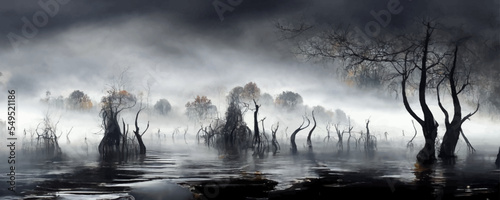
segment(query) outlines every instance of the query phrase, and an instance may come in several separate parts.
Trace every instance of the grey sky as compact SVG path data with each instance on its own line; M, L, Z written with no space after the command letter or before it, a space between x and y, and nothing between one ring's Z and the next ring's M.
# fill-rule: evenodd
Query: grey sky
M153 102L161 98L167 98L175 108L182 108L187 101L198 95L208 95L219 106L225 95L231 88L253 81L265 92L275 95L287 90L297 92L303 96L304 102L310 106L321 104L328 109L340 108L360 122L372 116L373 126L398 126L397 131L403 126L411 129L410 116L403 110L399 100L389 98L374 98L375 94L359 91L342 83L331 69L326 68L321 64L298 61L290 51L291 44L281 40L273 23L279 20L295 22L299 20L310 22L319 28L337 24L349 24L363 28L366 24L377 20L370 13L388 9L388 3L398 4L403 9L399 14L391 16L391 22L381 31L390 31L408 26L417 18L427 16L451 26L460 26L466 33L494 38L499 33L500 21L500 0L477 1L459 0L432 1L428 0L364 0L360 1L342 0L245 0L222 14L223 20L214 7L214 3L230 3L225 0L148 0L53 0L23 1L0 0L0 73L0 90L17 89L26 127L32 126L26 118L30 102L35 102L45 95L45 91L50 90L54 96L62 95L66 97L74 90L82 90L95 101L99 101L111 83L111 78L128 68L131 79L127 85L133 93L143 92L150 81ZM57 12L49 13L38 3L57 2ZM12 38L19 39L17 49L12 47ZM38 16L38 26L33 21L33 16ZM36 34L31 30L28 26L36 26ZM490 130L489 136L493 134L499 128ZM55 7L51 6L49 11L56 11ZM7 101L2 97L0 103ZM34 115L43 114L38 111Z
M500 4L498 0L482 1L413 1L409 0L361 1L334 1L320 0L304 1L294 0L290 1L282 0L201 1L197 0L175 1L153 0L149 1L129 0L88 1L68 0L13 1L1 0L0 15L0 57L2 61L0 68L4 75L0 77L2 87L15 87L36 97L48 90L54 90L56 94L66 95L74 89L91 90L97 100L109 82L105 79L126 68L131 70L135 77L132 84L139 91L146 81L144 74L152 76L160 83L154 87L163 89L173 85L188 85L196 91L178 90L192 95L211 85L233 87L236 81L261 81L263 85L276 86L272 81L284 83L277 90L299 84L294 76L299 68L314 80L317 74L324 74L323 69L313 68L310 63L296 63L287 43L280 40L273 25L276 20L307 20L319 26L334 24L350 24L363 28L368 22L377 20L370 13L388 9L389 2L403 9L399 14L391 16L391 21L382 31L389 31L396 28L403 28L418 17L429 16L439 19L447 24L461 26L467 32L474 34L498 34L500 18ZM213 3L223 3L230 6L232 11L223 12L223 22ZM36 29L36 33L24 34L23 30L27 19ZM44 4L57 3L57 10L52 4L44 9ZM23 41L12 42L14 35ZM38 28L34 20L39 20L42 25ZM240 4L231 6L232 1ZM18 44L14 49L12 43Z

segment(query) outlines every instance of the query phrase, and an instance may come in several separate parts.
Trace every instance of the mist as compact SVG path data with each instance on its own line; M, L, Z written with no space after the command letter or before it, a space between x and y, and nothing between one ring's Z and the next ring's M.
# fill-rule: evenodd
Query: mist
M344 66L337 61L309 59L297 53L297 47L303 43L298 38L310 38L339 24L362 28L371 21L377 20L370 11L386 10L389 2L315 1L241 1L230 10L218 11L215 2L175 2L153 1L146 3L134 0L101 2L97 1L86 2L50 0L30 3L4 2L5 7L1 8L0 45L0 87L2 91L0 105L8 105L7 90L16 90L16 132L20 162L27 171L38 162L20 151L32 148L37 129L46 117L57 126L58 144L66 158L93 167L101 166L98 147L106 132L102 113L104 108L103 100L116 85L138 98L135 106L119 114L119 126L126 123L132 133L136 113L143 107L137 121L142 132L148 127L143 136L148 152L147 162L163 169L164 176L149 179L148 173L156 173L156 168L147 169L143 178L154 182L124 183L126 187L135 188L131 194L142 192L164 180L175 182L172 190L189 196L188 188L203 183L206 177L190 179L213 169L218 172L207 180L217 180L248 172L260 177L261 172L280 183L276 186L281 190L297 186L291 183L305 177L317 176L318 168L363 171L361 166L375 161L362 158L362 146L350 147L356 161L348 162L349 158L337 157L339 139L333 130L327 143L327 125L339 125L342 130L352 126L354 140L361 141L369 119L370 132L378 142L378 164L394 159L404 160L396 165L402 181L417 182L412 174L415 157L425 142L421 127L417 126L414 140L413 118L407 112L397 91L386 88L364 88L350 82L340 71ZM264 119L264 127L258 122L269 138L271 131L279 122L277 136L281 148L274 162L271 156L261 160L249 157L226 162L225 154L198 138L200 131L226 116L230 102L228 96L233 88L242 87L251 82L256 83L261 94L270 94L274 102L256 101L260 106L258 120ZM464 1L396 1L403 8L400 14L392 15L387 26L380 27L381 35L399 33L403 30L410 30L410 24L425 16L451 27L460 27L464 35L485 39L485 46L498 50L498 34L500 19L498 8L500 2L493 0L480 3ZM476 101L481 102L480 111L463 124L462 130L483 160L473 164L484 162L496 155L500 139L497 108L494 89L500 87L500 83L493 78L498 72L498 56L494 53L483 56L488 64L474 68L475 72L485 79L476 88L492 90L472 92L462 107L464 115L474 111ZM306 140L311 126L296 135L299 157L294 157L290 150L290 134L301 125L304 116L311 120L314 106L320 106L334 115L327 119L318 118L313 136L314 156L309 155ZM216 116L205 120L192 120L187 114L186 104L198 96L206 96L217 109ZM85 110L75 110L45 102L44 99L66 101L74 90L80 90L91 98L92 108ZM296 38L288 39L280 32L276 22L313 24L311 29ZM298 93L304 101L292 110L281 109L275 100L284 91ZM439 124L437 140L441 141L446 129L435 93L429 92L427 101ZM167 115L160 115L154 109L154 104L161 99L167 99L172 108ZM462 162L470 157L467 147L461 136L456 153ZM249 109L243 112L243 120L253 132L253 108L250 101ZM409 95L411 105L422 116L416 92ZM1 115L2 137L7 138L7 115ZM335 110L343 111L349 121L338 121ZM25 24L30 23L36 29L28 38ZM449 109L453 105L451 98L443 97L443 104ZM68 163L65 173L79 168ZM285 169L281 166L299 164L298 168ZM46 13L47 18L33 16L41 11ZM0 145L4 147L10 142L2 138ZM415 152L407 146L413 140ZM193 175L187 171L192 168L199 174ZM204 162L208 163L206 168L196 166ZM44 8L45 2L57 7ZM130 161L132 170L140 169ZM221 170L227 168L238 172L234 173ZM22 40L13 41L13 34ZM3 149L1 155L9 155ZM35 20L46 20L43 24ZM8 169L3 161L2 168ZM489 164L486 170L493 170Z

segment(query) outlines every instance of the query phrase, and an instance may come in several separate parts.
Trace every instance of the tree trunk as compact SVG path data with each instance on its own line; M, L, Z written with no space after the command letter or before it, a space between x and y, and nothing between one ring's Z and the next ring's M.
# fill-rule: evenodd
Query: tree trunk
M429 164L434 163L436 159L435 152L435 140L437 136L437 129L438 125L434 118L434 117L426 102L426 93L425 95L427 84L427 72L430 68L427 66L428 58L428 50L431 37L433 31L433 27L428 22L427 27L426 34L423 46L420 70L420 79L418 91L419 100L420 106L425 117L422 119L414 112L409 103L406 94L406 84L409 77L413 70L406 69L406 65L412 65L405 62L405 70L402 74L402 95L403 101L405 108L414 119L421 125L423 133L425 139L425 143L424 147L417 155L417 161L422 164Z
M430 124L426 124L423 128L423 131L425 140L425 144L423 149L421 149L419 153L417 155L417 161L422 164L430 164L434 163L436 159L435 152L435 142L437 135L437 124L432 123L428 123Z
M439 153L439 157L442 158L455 158L455 149L459 139L460 133L460 127L446 127L446 131L443 137L443 141L442 141Z
M261 139L260 132L258 124L258 113L260 105L259 107L256 102L254 98L255 111L254 112L254 134L253 143L254 151L253 155L256 156L263 156L263 152Z
M259 108L260 106L256 104L256 101L254 100L255 107L254 116L254 143L254 147L258 149L260 146L260 140L261 140L259 131L258 122L258 118L257 120Z
M307 140L307 144L309 149L312 150L312 146L311 137L314 130L315 129L317 124L315 119L314 112L315 111L312 111L312 115L314 124L308 135Z
M273 151L273 155L277 155L276 154L280 148L279 145L279 144L276 138L276 134L279 127L279 121L275 129L273 130L271 127L272 135L272 139Z
M135 120L135 125L136 129L137 130L133 131L138 141L139 145L139 150L140 148L139 154L141 155L145 155L146 153L146 147L142 139L142 135L146 132L149 127L149 121L146 128L142 134L140 134L138 124L137 122L139 114L140 113L142 109L141 109L137 112Z
M499 167L500 169L500 147L499 149L499 153L498 151L497 157L495 163L498 169Z
M103 121L105 126L105 131L104 136L100 143L98 148L101 155L102 156L109 156L109 154L111 154L115 151L120 151L120 141L122 138L122 133L121 133L117 118L117 113L115 113L111 111L103 111L108 113L104 113Z
M145 155L146 153L146 147L142 139L142 136L137 133L135 133L136 136L139 144L140 150L139 154L141 155Z
M305 120L303 120L303 122L291 135L290 140L291 146L291 150L292 154L296 154L297 152L297 146L295 142L295 138L297 133L302 130L306 128L310 125L310 121L306 116L305 118L308 122L308 124L307 125L303 127L303 126L305 122Z
M457 65L458 45L456 45L453 56L453 62L449 74L446 74L445 78L440 81L437 87L438 104L445 117L446 132L445 132L439 153L439 157L444 159L451 158L455 158L455 149L462 129L461 127L464 121L474 115L477 110L473 113L469 114L462 119L462 111L460 101L458 96L463 89L469 84L468 77L464 77L467 79L466 83L462 85L461 89L457 89L455 77L455 73ZM440 84L444 79L448 79L450 87L450 92L453 102L454 109L453 118L450 124L450 117L447 111L442 104L440 99L439 88ZM479 109L479 103L478 106Z

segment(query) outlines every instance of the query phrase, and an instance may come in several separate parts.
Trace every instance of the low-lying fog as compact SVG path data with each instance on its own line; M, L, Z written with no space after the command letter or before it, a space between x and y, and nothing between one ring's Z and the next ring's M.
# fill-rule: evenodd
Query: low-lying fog
M150 108L161 98L167 99L173 107L169 116L158 116L151 111L143 112L139 118L140 127L145 127L146 122L150 120L150 127L145 137L156 134L160 130L170 140L172 133L177 127L181 133L188 126L187 140L192 144L199 126L185 116L185 104L198 95L205 95L218 107L219 116L223 117L227 106L226 96L232 88L254 81L263 93L268 93L274 98L283 91L294 91L302 96L304 106L292 112L277 109L271 104L262 106L258 119L266 117L265 124L268 134L272 124L281 123L277 138L283 138L285 128L288 127L288 135L299 126L304 114L311 115L310 108L319 105L330 111L341 109L351 119L355 132L365 131L365 121L369 118L371 132L380 140L385 140L385 131L389 140L399 141L398 145L404 145L414 134L410 116L404 109L401 99L389 91L362 90L347 84L329 66L333 63L318 63L302 61L285 50L286 42L279 40L271 27L247 33L237 33L239 39L215 37L201 33L188 35L189 29L171 21L160 21L152 14L129 19L115 19L107 23L86 24L81 22L51 35L41 36L28 45L20 47L20 52L3 52L0 57L4 61L1 79L3 90L16 90L17 138L24 138L23 130L32 131L48 112L53 122L59 121L58 130L66 132L72 129L68 142L64 133L60 140L64 153L76 150L72 146L83 145L86 137L94 150L103 134L99 112L99 101L121 73L125 71L125 89L143 100ZM495 151L500 140L500 129L492 119L498 119L481 113L483 109L463 125L464 132L476 149L481 150ZM50 91L51 98L66 97L75 90L80 90L87 94L95 104L92 110L83 112L61 109L42 103L41 99L46 97L46 91ZM439 137L444 133L443 117L431 92L428 99L440 124ZM320 119L314 137L319 143L326 135L326 121ZM296 136L301 148L309 129L307 129ZM133 115L125 111L122 116L128 124L133 124ZM423 145L421 130L417 125L416 145ZM246 123L252 128L252 111L248 111L245 116ZM474 110L469 106L464 106L464 114ZM248 30L251 24L240 25L242 30ZM418 111L418 101L412 101L414 108ZM6 98L1 98L0 103L6 106ZM332 131L332 138L337 136ZM1 140L2 146L7 141ZM265 35L270 38L260 38Z

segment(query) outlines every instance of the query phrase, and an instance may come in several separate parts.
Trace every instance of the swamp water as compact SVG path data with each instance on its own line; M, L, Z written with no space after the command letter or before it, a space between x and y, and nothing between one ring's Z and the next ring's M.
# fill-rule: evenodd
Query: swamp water
M355 199L365 197L392 197L396 199L403 197L413 198L448 199L460 198L465 199L499 199L500 171L494 168L494 154L480 152L457 159L453 165L440 162L430 167L419 166L415 164L415 153L405 149L397 149L381 146L373 159L366 159L362 150L351 149L349 156L338 156L332 149L324 148L319 143L312 154L305 148L299 149L299 155L290 155L284 145L281 152L274 156L270 155L264 158L254 158L251 151L237 158L220 156L216 150L200 145L169 145L149 147L146 156L131 158L125 162L101 162L95 152L79 158L69 158L58 161L23 162L17 166L16 175L16 194L4 189L0 193L1 199L178 199L306 199Z

